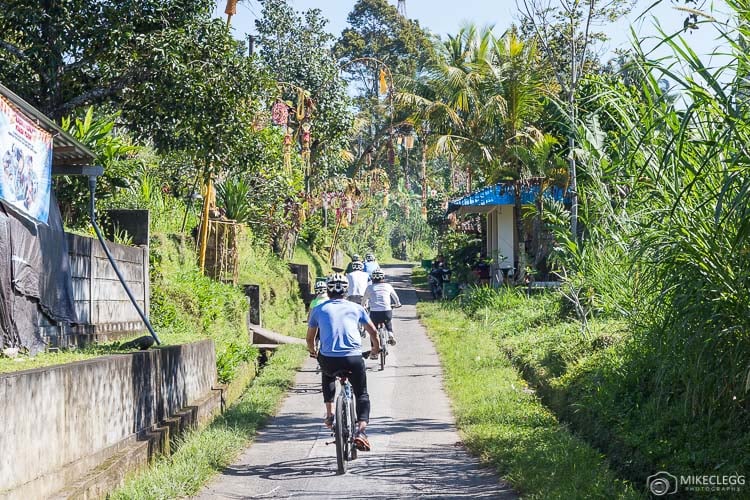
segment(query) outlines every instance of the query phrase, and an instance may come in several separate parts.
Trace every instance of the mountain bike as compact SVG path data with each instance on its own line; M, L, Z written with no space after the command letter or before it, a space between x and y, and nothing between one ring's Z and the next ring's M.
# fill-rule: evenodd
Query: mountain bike
M335 408L333 428L334 441L336 446L336 450L338 474L345 474L348 462L357 458L357 450L354 444L354 440L356 432L356 414L355 401L353 393L353 389L348 379L349 371L341 370L334 374L338 383L338 392L335 402Z

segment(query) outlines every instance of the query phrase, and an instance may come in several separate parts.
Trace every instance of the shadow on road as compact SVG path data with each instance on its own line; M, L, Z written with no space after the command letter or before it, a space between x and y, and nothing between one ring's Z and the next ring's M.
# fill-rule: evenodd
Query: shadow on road
M395 449L387 454L368 457L363 454L361 459L351 463L348 476L372 476L385 481L387 487L381 492L375 490L359 491L350 487L355 483L349 482L342 484L341 496L332 497L330 488L315 489L316 479L330 486L330 478L335 475L335 457L319 457L276 462L266 466L247 468L234 468L224 471L226 475L255 476L270 481L291 481L306 478L311 480L303 492L306 498L346 498L359 499L400 497L405 494L410 497L423 498L472 498L479 499L500 498L497 483L487 478L493 475L488 469L477 469L476 464L458 458L463 451L460 446L445 446L404 450ZM286 491L294 497L296 492L291 489Z

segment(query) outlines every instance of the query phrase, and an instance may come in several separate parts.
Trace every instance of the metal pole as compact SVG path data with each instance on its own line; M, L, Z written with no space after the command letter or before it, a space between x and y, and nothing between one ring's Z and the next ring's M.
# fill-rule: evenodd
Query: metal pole
M107 246L96 220L95 205L96 177L91 175L89 178L90 204L89 208L90 212L90 219L98 239L119 280L124 288L131 302L136 309L138 313L157 345L160 345L161 343L150 322L143 311L138 304L132 292L126 282Z

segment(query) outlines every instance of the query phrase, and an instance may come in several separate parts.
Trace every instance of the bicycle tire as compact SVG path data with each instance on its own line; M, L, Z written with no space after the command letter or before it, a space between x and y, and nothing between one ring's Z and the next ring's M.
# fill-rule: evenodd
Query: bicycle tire
M334 431L336 448L336 453L338 474L344 474L346 471L347 462L346 457L346 441L344 435L344 431L347 417L345 416L344 407L344 399L341 394L336 398L335 411L335 427Z
M387 353L387 336L384 330L384 326L381 326L378 331L378 336L380 344L380 351L379 355L380 365L380 370L384 370L385 366L386 359Z
M353 442L357 426L356 412L354 400L350 400L347 405L349 410L350 433L349 434L350 436L348 440L350 453L349 454L350 460L354 460L357 459L357 449Z

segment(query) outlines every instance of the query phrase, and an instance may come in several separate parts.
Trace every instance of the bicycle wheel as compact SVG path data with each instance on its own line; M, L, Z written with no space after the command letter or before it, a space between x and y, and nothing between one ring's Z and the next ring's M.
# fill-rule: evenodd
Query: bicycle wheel
M346 472L347 458L346 454L347 450L345 433L348 417L344 409L344 399L341 394L336 398L335 413L335 428L334 430L335 438L338 474L343 474Z
M380 351L380 369L384 371L387 352L387 337L385 333L383 328L379 329Z
M354 400L349 400L347 405L349 410L349 415L350 429L348 443L349 441L350 456L351 461L357 459L357 449L353 442L357 427L357 423L356 414L355 404Z

